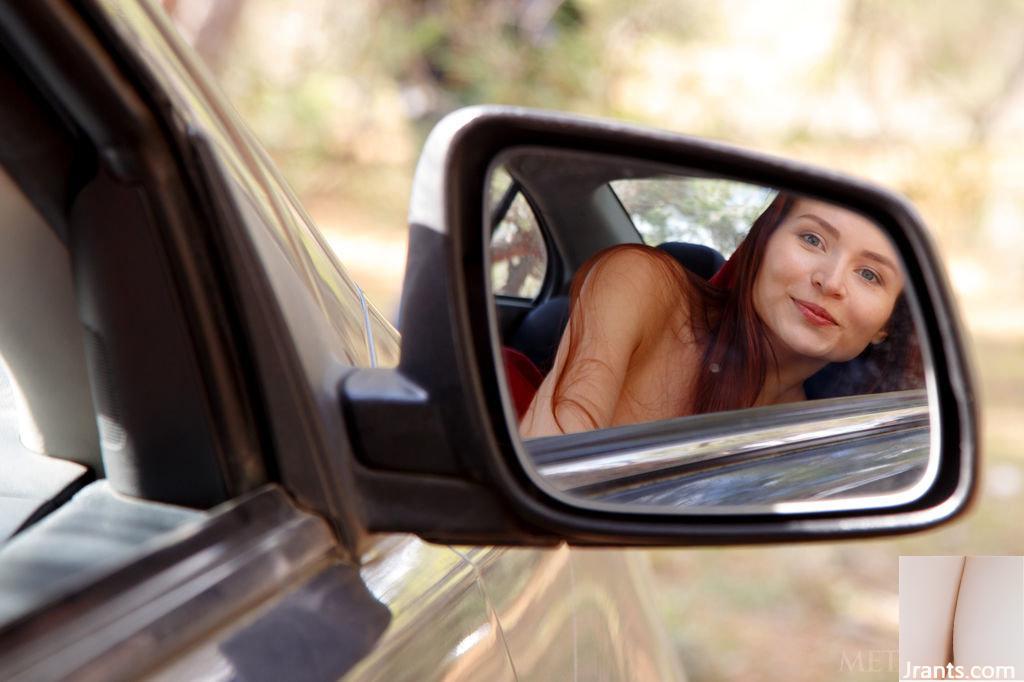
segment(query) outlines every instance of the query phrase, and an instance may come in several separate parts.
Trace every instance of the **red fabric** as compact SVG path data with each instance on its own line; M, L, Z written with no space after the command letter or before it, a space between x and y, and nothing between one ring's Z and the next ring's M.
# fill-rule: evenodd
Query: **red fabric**
M722 267L707 282L716 287L724 289L731 289L735 282L735 267L731 259L726 261Z
M544 378L542 374L526 355L509 347L502 347L502 354L508 383L518 418L522 419Z

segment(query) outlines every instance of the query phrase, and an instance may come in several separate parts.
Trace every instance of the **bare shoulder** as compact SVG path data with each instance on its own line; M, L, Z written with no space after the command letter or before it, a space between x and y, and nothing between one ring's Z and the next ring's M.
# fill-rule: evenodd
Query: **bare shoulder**
M600 301L600 307L607 310L609 305L631 308L634 312L631 316L640 315L646 317L659 315L670 309L678 309L682 301L689 299L691 285L680 264L669 255L654 248L638 245L614 247L599 254L589 263L580 293L580 300L586 305Z
M596 255L586 266L586 287L598 286L625 289L647 293L653 288L662 288L686 279L683 275L682 266L671 256L655 248L631 244L610 248Z

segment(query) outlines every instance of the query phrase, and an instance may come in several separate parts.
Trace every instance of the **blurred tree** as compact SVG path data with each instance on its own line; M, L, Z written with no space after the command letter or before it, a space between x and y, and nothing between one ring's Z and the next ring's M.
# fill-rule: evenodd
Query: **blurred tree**
M525 198L517 191L500 221L494 228L490 247L492 290L497 294L532 299L540 293L547 267L547 255L545 243L535 216Z
M456 107L482 101L537 106L558 107L574 101L590 101L596 47L592 35L585 31L587 12L577 0L460 0L452 3L427 0L402 0L380 3L380 30L388 69L399 82L409 115L425 133L439 117Z
M848 6L845 37L836 44L835 59L840 68L857 81L871 100L891 118L909 97L924 97L940 101L943 108L963 118L970 131L967 143L982 144L987 140L1014 98L1024 87L1024 4L1016 0L992 0L970 3L957 0L934 0L930 2L893 2L886 0L852 0Z
M1002 0L968 3L957 0L780 0L767 4L753 0L489 0L366 0L340 3L335 0L164 0L165 6L207 60L231 98L324 225L343 219L347 229L402 231L413 165L425 135L437 119L457 106L486 102L531 106L618 118L730 141L852 172L892 186L915 201L942 242L959 256L979 257L1007 240L1006 229L1024 213L1016 178L1023 177L1017 157L1024 117L1024 1ZM652 214L652 225L667 225L667 215Z

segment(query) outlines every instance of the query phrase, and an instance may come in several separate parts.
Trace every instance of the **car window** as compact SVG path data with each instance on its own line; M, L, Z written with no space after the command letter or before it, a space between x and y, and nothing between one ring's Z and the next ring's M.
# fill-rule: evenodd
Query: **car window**
M367 309L373 354L373 366L383 368L397 368L400 357L400 348L398 332L394 328L379 312L369 304Z
M311 283L316 287L322 308L334 332L336 343L332 344L336 352L354 366L371 366L371 357L366 336L365 319L361 303L361 293L358 287L346 274L331 250L323 244L307 215L299 210L295 201L289 201L292 217L291 225L297 242L310 267Z
M495 295L534 300L540 294L548 267L548 257L546 245L536 216L522 192L513 185L511 177L502 169L498 169L492 176L490 191L491 205L497 214L490 244L492 289Z
M699 243L710 246L726 256L732 253L749 229L753 221L764 209L774 196L774 192L766 188L738 182L729 182L718 179L703 179L672 177L615 180L608 184L628 213L643 242L653 247L667 242Z

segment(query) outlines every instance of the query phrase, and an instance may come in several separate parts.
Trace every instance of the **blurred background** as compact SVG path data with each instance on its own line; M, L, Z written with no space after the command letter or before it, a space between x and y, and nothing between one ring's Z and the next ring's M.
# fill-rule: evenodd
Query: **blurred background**
M414 166L425 135L441 115L472 103L507 103L604 116L720 140L821 165L884 184L905 195L918 207L944 255L973 343L983 405L985 473L981 500L966 519L939 530L895 540L756 548L649 551L659 607L691 680L892 680L888 654L898 647L897 557L901 554L1024 554L1024 536L1018 519L1024 479L1024 194L1024 3L1017 0L802 0L452 0L366 0L340 3L333 0L164 0L163 5L283 171L349 271L386 315L394 318L404 269L407 207Z

